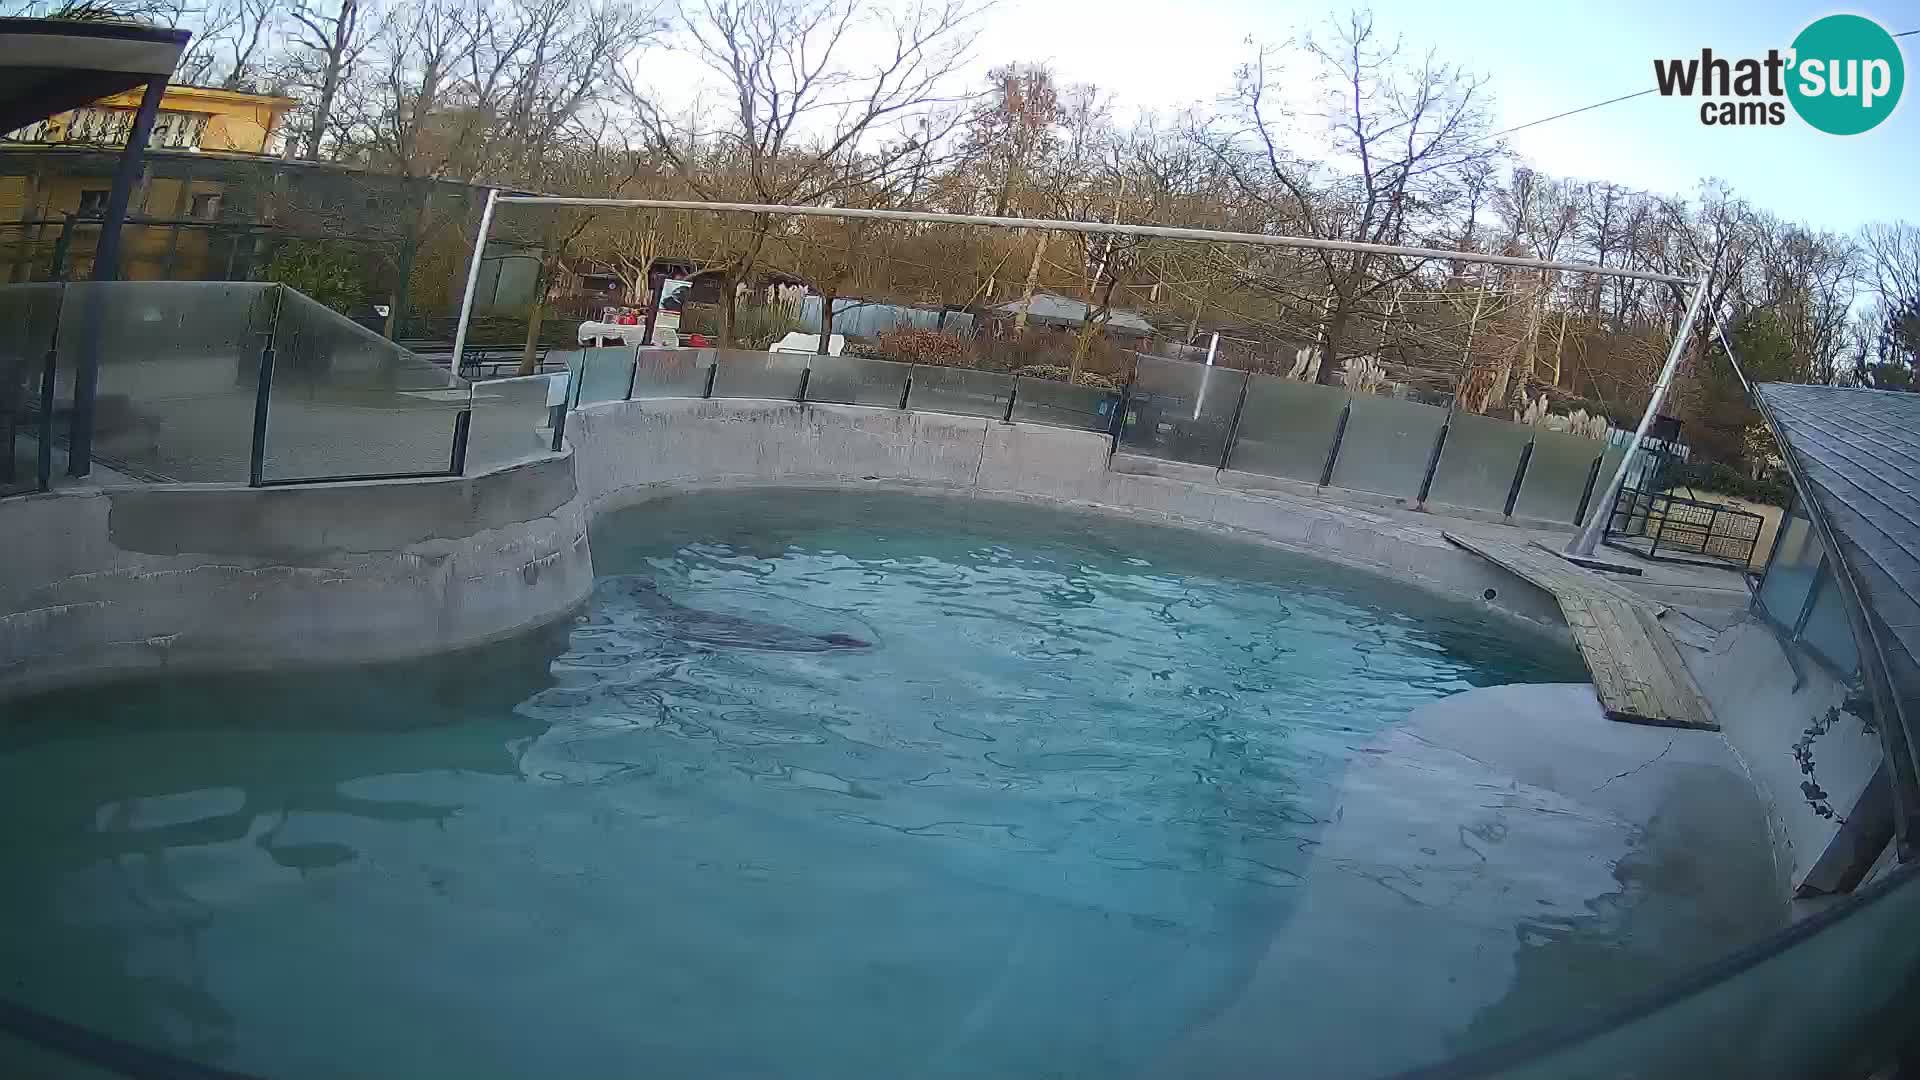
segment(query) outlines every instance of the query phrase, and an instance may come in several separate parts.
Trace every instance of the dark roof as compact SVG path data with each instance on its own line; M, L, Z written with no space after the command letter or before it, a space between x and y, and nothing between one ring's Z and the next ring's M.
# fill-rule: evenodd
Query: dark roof
M1055 324L1078 325L1085 318L1087 307L1083 302L1048 292L1039 292L1032 297L1029 314L1029 320ZM1110 331L1133 336L1148 336L1154 333L1154 327L1137 312L1116 308L1109 311L1106 327ZM1028 304L1024 301L1016 301L993 308L997 316L1014 317Z
M171 74L190 35L186 30L109 22L0 18L0 133L7 133L53 115L76 108Z
M1863 593L1862 599L1911 656L1920 656L1920 393L1769 383L1758 388L1812 490L1804 493L1821 508Z
M1907 846L1920 837L1920 790L1913 750L1920 745L1920 393L1767 383L1756 388L1765 416L1784 446L1810 516L1830 535L1829 553L1843 565L1835 568L1850 606L1863 618L1870 639L1856 640L1892 774L1900 840Z

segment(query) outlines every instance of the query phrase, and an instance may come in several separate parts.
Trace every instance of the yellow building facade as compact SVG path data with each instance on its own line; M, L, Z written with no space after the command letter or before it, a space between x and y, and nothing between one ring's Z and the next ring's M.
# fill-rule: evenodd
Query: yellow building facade
M170 86L163 96L150 140L146 167L129 205L130 222L123 239L123 276L130 278L215 278L223 276L212 229L191 226L220 220L229 182L218 167L196 167L197 162L276 155L283 149L285 115L299 103L290 98L204 87ZM52 276L83 277L89 270L98 232L86 223L103 215L111 180L112 156L79 152L124 147L141 97L137 90L54 116L0 138L0 283ZM139 225L138 220L189 224Z

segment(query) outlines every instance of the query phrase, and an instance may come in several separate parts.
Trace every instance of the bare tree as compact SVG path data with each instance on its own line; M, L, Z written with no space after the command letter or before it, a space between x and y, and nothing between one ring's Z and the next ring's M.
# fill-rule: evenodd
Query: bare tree
M1867 282L1881 305L1890 310L1904 302L1920 296L1920 226L1905 222L1868 224L1861 231L1861 243L1865 250Z
M291 62L297 70L304 72L317 94L308 118L308 132L303 157L319 161L323 142L332 121L336 98L343 83L352 76L355 63L366 46L360 0L298 0L288 13L297 28L291 40L295 50Z
M948 101L944 89L967 55L973 39L972 23L980 8L968 0L916 0L900 11L873 10L865 0L700 0L683 18L680 46L720 79L728 98L717 125L669 115L635 87L629 97L650 150L672 166L700 198L743 196L761 203L816 203L885 179L923 160L925 147L944 138L937 106ZM722 344L730 344L738 286L751 274L776 223L764 215L753 218L725 266L720 329ZM859 38L870 60L851 57ZM726 163L720 171L705 169L717 159Z
M1384 41L1369 14L1355 13L1335 25L1330 39L1309 39L1305 50L1337 90L1323 117L1334 169L1305 158L1285 128L1286 111L1273 97L1280 55L1264 46L1237 73L1225 123L1214 146L1244 192L1319 238L1381 244L1403 244L1438 225L1462 178L1498 153L1487 141L1484 82L1428 54L1408 62L1398 41ZM1414 264L1367 254L1320 250L1316 255L1325 288L1319 381L1336 383L1349 327L1370 297L1413 273Z

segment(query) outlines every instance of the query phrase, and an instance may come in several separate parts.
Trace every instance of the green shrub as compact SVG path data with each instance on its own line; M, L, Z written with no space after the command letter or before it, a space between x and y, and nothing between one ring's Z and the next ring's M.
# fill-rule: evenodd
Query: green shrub
M1756 480L1740 470L1718 462L1696 463L1678 463L1668 471L1667 478L1669 488L1687 487L1695 490L1735 496L1753 502L1785 507L1792 496L1791 483L1773 476Z
M274 253L267 267L266 279L290 287L340 313L352 315L367 304L372 288L365 253L357 246L338 240L293 239L282 243Z

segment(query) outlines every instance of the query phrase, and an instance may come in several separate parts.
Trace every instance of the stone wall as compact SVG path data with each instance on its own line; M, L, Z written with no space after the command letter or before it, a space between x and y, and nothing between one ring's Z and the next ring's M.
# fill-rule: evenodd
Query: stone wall
M394 659L475 644L551 620L585 600L592 582L585 503L578 494L570 455L553 455L480 476L269 488L199 485L79 488L9 500L0 510L0 697L153 669L233 669Z

